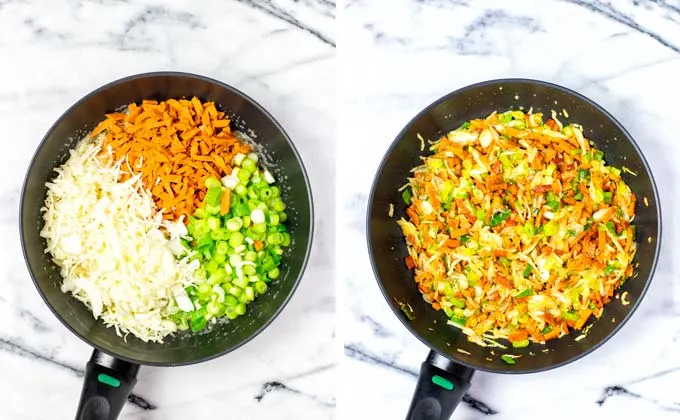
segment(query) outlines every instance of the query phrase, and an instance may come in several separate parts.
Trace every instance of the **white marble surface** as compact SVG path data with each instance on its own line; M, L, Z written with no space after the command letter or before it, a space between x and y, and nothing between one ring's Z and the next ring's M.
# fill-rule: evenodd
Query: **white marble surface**
M349 0L341 14L341 52L343 67L340 89L347 94L341 126L342 144L339 168L352 167L339 175L338 212L339 256L345 263L341 279L345 281L342 322L346 358L342 365L343 386L339 398L343 419L404 419L415 384L415 376L428 349L408 333L385 303L370 268L364 236L366 200L379 161L398 132L418 112L440 96L470 83L501 77L530 77L555 82L579 91L604 106L631 132L647 157L657 180L664 216L663 249L651 288L636 314L612 340L586 358L562 368L538 374L513 376L476 373L469 395L471 399L456 410L453 419L480 419L488 416L500 419L616 419L621 418L680 419L680 268L675 255L680 244L677 224L680 151L677 134L680 63L680 2L660 0L572 1Z
M72 419L81 389L82 372L92 350L70 333L49 312L34 289L22 259L18 235L18 201L21 183L32 153L47 129L68 106L90 91L107 82L135 73L162 70L188 71L213 77L242 89L270 111L294 139L310 174L317 215L314 250L301 285L286 309L266 331L241 349L211 362L182 368L142 368L134 394L140 398L126 406L120 418L130 420L226 419L333 419L336 402L334 385L336 360L333 271L334 201L334 128L335 8L333 0L241 0L237 1L147 0L0 0L0 143L5 151L0 154L0 288L0 420Z

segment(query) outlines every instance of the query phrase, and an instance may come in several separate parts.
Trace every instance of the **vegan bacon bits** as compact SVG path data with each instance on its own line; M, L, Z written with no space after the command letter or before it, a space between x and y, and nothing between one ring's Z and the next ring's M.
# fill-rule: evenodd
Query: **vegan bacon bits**
M616 291L633 272L632 262L636 251L634 221L635 197L621 177L621 170L606 164L603 153L595 148L583 137L583 128L575 124L563 126L555 114L544 123L542 114L511 111L469 121L430 145L431 154L422 158L423 164L415 168L401 194L407 204L406 217L398 221L408 245L407 268L412 269L419 289L434 309L445 311L451 325L461 329L471 341L483 346L507 347L498 339L506 339L515 348L528 346L530 342L541 343L566 335L572 330L582 330L591 317L599 318Z
M56 170L57 176L47 184L47 197L42 211L45 224L41 234L47 241L47 250L60 268L63 279L62 292L71 294L90 308L94 316L115 329L119 335L132 334L142 340L162 342L165 337L179 330L201 331L220 318L234 319L246 313L246 305L267 291L269 283L279 277L284 250L292 242L286 227L286 206L272 174L259 164L258 155L231 131L229 119L211 103L193 99L146 100L139 104L129 104L124 111L110 114L72 150L68 161Z

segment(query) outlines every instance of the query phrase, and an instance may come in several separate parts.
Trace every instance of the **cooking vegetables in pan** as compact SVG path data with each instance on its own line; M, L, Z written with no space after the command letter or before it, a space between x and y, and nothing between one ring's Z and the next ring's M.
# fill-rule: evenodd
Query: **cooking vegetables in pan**
M602 152L593 147L583 134L583 128L575 124L563 126L555 114L545 122L542 114L510 111L470 121L433 143L421 166L415 167L401 195L407 203L406 218L398 221L407 242L409 255L406 260L424 297L435 309L445 311L452 325L461 329L471 341L484 346L506 346L498 339L506 339L515 347L525 347L531 342L542 343L583 328L591 316L598 318L619 287L633 272L632 261L636 251L634 219L635 197L621 177L621 170L607 165Z
M284 248L290 245L290 237L285 227L286 205L271 173L259 165L258 156L230 130L230 121L211 102L203 103L194 97L190 100L146 101L139 105L130 103L123 112L111 114L71 151L69 160L56 170L57 175L49 184L43 211L45 224L41 234L47 241L47 250L61 269L63 292L72 294L90 308L95 318L100 318L121 335L130 333L145 341L159 341L178 330L200 331L220 317L233 319L246 313L246 305L267 291L267 283L277 278Z

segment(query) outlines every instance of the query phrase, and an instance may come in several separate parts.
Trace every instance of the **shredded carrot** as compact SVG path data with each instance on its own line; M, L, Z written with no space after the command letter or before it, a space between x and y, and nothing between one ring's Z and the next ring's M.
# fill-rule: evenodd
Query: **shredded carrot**
M89 135L94 138L103 133L102 156L111 152L114 161L127 159L130 173L140 173L144 186L150 190L158 207L164 210L164 219L177 220L181 215L191 214L200 205L205 193L204 180L210 176L220 178L232 172L230 162L237 153L249 153L253 149L233 135L230 129L230 122L224 113L218 112L213 102L202 102L195 97L190 100L180 99L171 99L164 101L145 100L140 104L129 104L125 113L106 114L106 119L99 123ZM230 200L223 198L222 211L229 208ZM123 180L129 178L129 172Z
M559 336L561 332L561 328L556 327L542 337L546 341L559 337Z
M575 323L574 328L578 330L580 330L584 325L592 313L593 312L589 308L585 308L579 311L579 320ZM612 292L613 294L613 290L612 288Z
M454 249L459 247L460 245L460 241L456 239L447 239L446 241L446 245L451 248Z
M512 332L508 335L508 340L512 342L516 342L521 341L527 339L529 335L527 331L525 330L520 329Z
M231 201L231 189L227 188L224 192L221 199L220 215L223 216L229 213Z

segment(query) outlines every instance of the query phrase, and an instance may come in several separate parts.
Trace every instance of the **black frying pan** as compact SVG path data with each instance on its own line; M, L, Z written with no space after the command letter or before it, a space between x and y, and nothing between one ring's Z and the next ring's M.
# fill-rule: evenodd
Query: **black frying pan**
M402 130L387 152L378 170L369 199L367 221L367 240L373 268L384 296L395 314L412 334L432 350L423 365L407 420L437 420L449 418L468 389L475 370L502 373L526 373L542 371L564 365L588 354L613 336L634 312L649 286L657 262L661 231L661 217L657 190L649 167L633 139L615 119L597 104L577 93L556 85L534 80L508 79L483 82L460 89L438 100L419 114ZM460 330L446 325L447 319L443 311L436 311L424 301L416 286L412 272L405 267L404 259L408 254L397 220L405 215L406 206L398 189L407 182L410 169L420 164L421 150L417 135L433 140L473 118L482 118L494 111L502 112L521 107L550 115L553 109L558 112L565 108L570 116L560 120L579 123L584 127L586 136L605 152L605 161L618 167L627 166L638 176L623 175L638 199L636 209L637 238L639 246L635 262L635 278L626 282L620 292L627 291L630 304L626 306L618 299L607 305L600 320L595 322L586 338L576 342L577 332L542 346L534 344L522 349L511 349L507 352L523 356L513 366L500 360L501 350L486 349L468 341ZM411 305L413 319L409 320L401 305ZM390 204L394 204L394 218L387 216ZM643 197L647 197L648 207L643 202Z
M116 419L134 385L139 365L176 366L206 361L233 351L255 337L274 320L292 296L304 271L311 248L313 225L313 212L310 185L301 160L291 140L270 114L248 96L223 83L196 75L164 72L137 75L110 83L84 97L63 114L47 133L33 157L25 179L21 199L21 239L25 260L36 287L48 306L67 328L95 349L87 368L83 389L76 419L111 420ZM257 136L253 140L262 146L273 165L272 170L282 184L282 197L288 206L287 226L291 236L291 245L284 256L280 277L270 284L268 292L249 305L247 314L229 322L221 322L201 333L183 333L172 336L162 344L144 342L132 336L125 341L117 335L113 329L94 319L90 311L80 302L60 290L61 279L58 268L44 252L47 243L38 235L44 224L40 210L46 197L46 183L55 176L54 169L66 161L70 149L107 114L129 103L149 99L160 100L193 96L216 102L219 108L231 116L236 129L249 134L251 129Z

